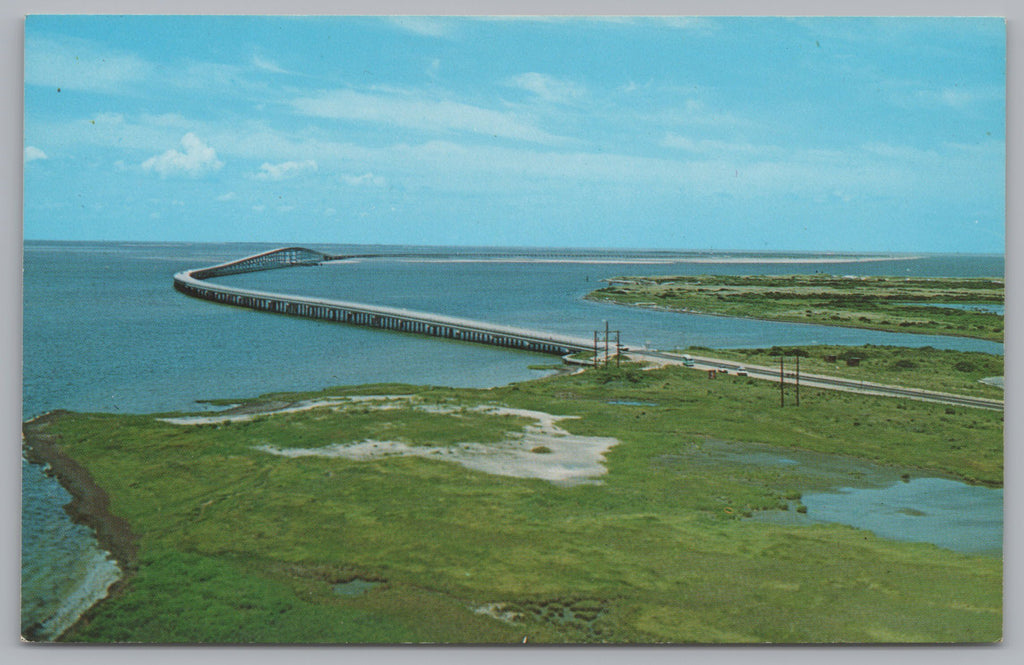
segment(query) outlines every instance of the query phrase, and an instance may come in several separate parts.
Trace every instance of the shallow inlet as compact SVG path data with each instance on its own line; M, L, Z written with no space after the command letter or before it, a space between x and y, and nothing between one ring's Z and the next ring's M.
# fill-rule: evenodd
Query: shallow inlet
M779 472L778 484L801 492L800 500L790 502L788 510L756 511L750 519L774 524L805 525L820 523L837 523L869 531L883 538L906 542L923 542L959 552L999 556L1002 552L1003 524L1003 489L966 484L949 478L923 477L920 470L884 466L839 455L787 449L760 444L707 440L682 449L679 454L662 458L660 463L672 466L752 466ZM802 504L807 513L797 511Z
M944 548L967 553L998 555L1002 552L1003 526L1003 490L971 485L942 478L917 478L904 482L897 482L885 488L843 488L835 492L823 492L804 495L801 502L807 507L807 517L814 521L839 523L870 531L881 537L908 542L928 542Z
M944 303L922 302L906 302L898 304L909 306L920 307L929 307L988 313L993 313L1001 316L1005 315L1005 304L977 303Z

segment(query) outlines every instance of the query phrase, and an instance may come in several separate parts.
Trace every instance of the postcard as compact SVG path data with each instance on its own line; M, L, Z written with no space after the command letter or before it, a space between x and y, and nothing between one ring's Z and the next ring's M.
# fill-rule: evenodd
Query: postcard
M1000 18L31 15L25 22L22 641L109 644L988 644L1002 640L1006 25Z

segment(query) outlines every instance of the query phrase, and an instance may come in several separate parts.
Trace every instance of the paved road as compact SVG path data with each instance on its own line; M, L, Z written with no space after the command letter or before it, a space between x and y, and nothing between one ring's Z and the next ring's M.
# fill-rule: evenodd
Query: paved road
M800 385L806 387L837 390L892 397L908 398L952 405L1003 411L1004 401L999 400L951 394L934 391L873 383L800 372ZM779 368L742 364L732 361L691 355L694 361L694 369L704 371L722 368L733 374L742 367L751 378L775 381L779 380ZM631 351L627 354L632 358L664 363L683 364L682 354L677 354L648 350L646 351ZM785 371L785 381L791 385L796 379L792 367Z

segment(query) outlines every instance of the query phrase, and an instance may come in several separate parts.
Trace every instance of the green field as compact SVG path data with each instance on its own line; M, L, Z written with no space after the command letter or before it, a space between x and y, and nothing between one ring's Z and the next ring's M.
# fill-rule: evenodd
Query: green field
M61 638L66 641L131 642L370 642L541 643L988 642L1001 639L1002 567L999 557L961 554L924 544L899 543L840 525L781 526L747 519L761 511L800 506L799 497L824 482L798 466L766 466L743 461L749 452L812 450L831 461L836 486L870 461L895 474L948 476L997 487L1002 485L1002 413L826 391L805 390L801 408L779 408L774 384L729 375L710 382L700 373L673 367L648 371L627 365L484 390L381 385L331 389L314 395L273 395L261 400L276 407L314 398L335 401L303 411L206 424L172 424L147 415L61 414L26 428L29 443L47 437L81 463L109 495L112 512L127 519L138 541L125 583ZM534 419L497 410L496 406L574 417L556 422L565 432L523 453L526 459L555 459L559 445L616 438L601 464L608 472L575 485L475 470L448 459L473 441L485 449L522 442ZM423 456L388 454L367 460L312 456L367 440L394 442ZM357 395L391 395L391 400L350 400ZM289 448L305 448L310 456L282 457ZM370 589L363 594L348 593L352 581Z
M788 375L795 371L795 356L799 354L800 372L964 395L969 395L1003 400L1003 388L981 383L982 379L1004 376L1004 357L984 353L947 350L870 345L856 347L844 346L815 345L797 347L773 347L769 349L713 349L705 347L691 347L683 351L699 356L706 356L778 369L781 356L785 356L784 369ZM850 359L855 359L855 364L847 364Z
M994 278L957 278L843 277L826 275L747 276L680 276L620 277L606 280L610 285L587 294L588 299L687 312L862 328L909 333L964 336L999 341L1003 340L1003 317L997 314L954 307L976 305L1002 305L1004 301L1004 280Z

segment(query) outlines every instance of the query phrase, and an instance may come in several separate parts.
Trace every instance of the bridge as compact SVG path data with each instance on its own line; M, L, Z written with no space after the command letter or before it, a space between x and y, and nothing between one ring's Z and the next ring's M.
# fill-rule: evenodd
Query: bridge
M285 247L217 265L183 271L174 275L174 288L186 295L214 302L268 312L491 345L562 356L580 351L595 350L594 340L446 316L439 314L368 304L252 290L205 281L219 276L298 266L315 266L327 261L342 260L356 257L331 255L300 247Z
M300 247L285 247L257 254L233 261L206 268L189 271L194 278L201 280L219 276L295 266L302 266L317 265L325 261L340 257L336 257L313 250Z

